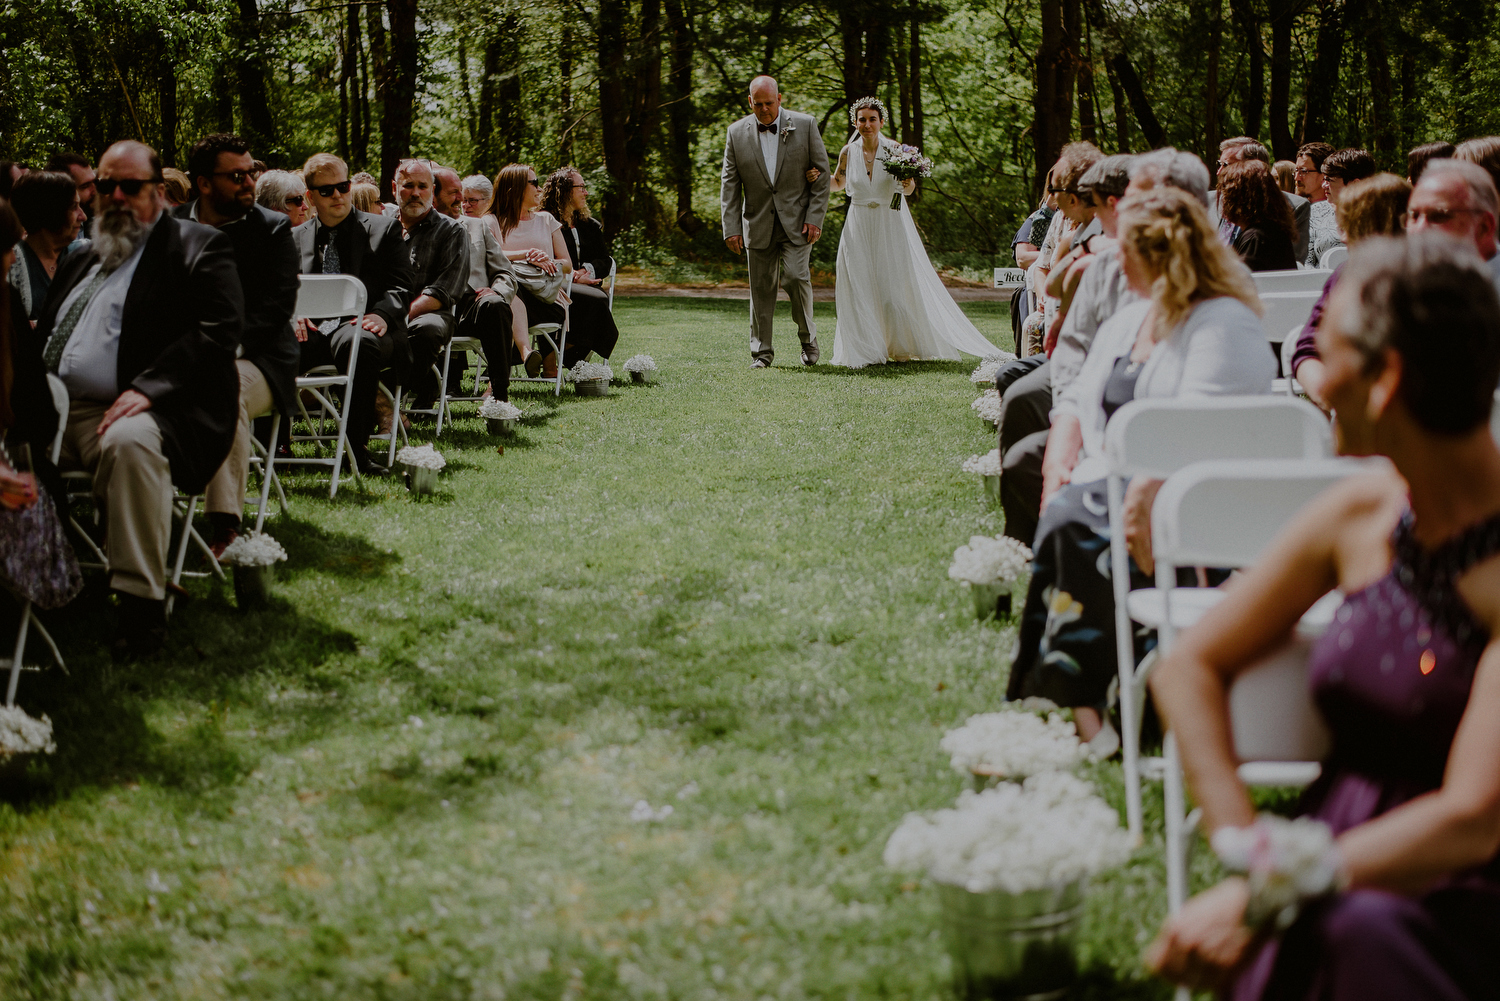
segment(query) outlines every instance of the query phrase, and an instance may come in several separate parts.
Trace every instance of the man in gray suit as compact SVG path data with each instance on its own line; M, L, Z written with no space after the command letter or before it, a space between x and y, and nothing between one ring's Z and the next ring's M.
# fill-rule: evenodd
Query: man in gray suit
M753 112L728 128L722 175L721 200L722 227L726 244L735 255L747 250L751 299L751 340L752 368L768 368L773 361L772 324L778 286L785 283L802 346L801 359L806 366L816 364L820 355L816 338L809 264L811 245L819 239L827 207L830 183L828 157L813 117L783 109L778 84L767 75L752 79L748 99ZM807 180L810 169L818 171L815 180Z

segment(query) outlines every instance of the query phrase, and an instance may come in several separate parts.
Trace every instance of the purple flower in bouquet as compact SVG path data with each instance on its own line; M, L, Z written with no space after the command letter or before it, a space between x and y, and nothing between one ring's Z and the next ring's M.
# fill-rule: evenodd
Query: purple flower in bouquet
M918 148L907 144L899 144L891 148L883 162L884 168L888 173L902 181L931 176L933 164L931 160L922 155ZM902 195L898 190L892 201L891 209L899 209Z

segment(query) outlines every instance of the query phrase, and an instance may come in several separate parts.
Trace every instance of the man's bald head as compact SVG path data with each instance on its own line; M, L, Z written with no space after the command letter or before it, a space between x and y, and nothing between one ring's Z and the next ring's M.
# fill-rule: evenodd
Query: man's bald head
M775 79L767 75L760 75L751 81L749 89L749 103L758 121L764 124L769 124L777 120L781 109L782 97Z

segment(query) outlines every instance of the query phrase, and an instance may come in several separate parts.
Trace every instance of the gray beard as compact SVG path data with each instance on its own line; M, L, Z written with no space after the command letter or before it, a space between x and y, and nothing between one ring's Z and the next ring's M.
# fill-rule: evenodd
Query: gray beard
M145 238L146 226L129 211L110 209L97 219L93 243L105 270L113 271L133 255Z

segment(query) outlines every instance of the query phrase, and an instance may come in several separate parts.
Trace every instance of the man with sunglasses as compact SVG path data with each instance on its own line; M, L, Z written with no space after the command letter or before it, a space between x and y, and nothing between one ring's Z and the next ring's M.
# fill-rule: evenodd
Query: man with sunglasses
M1431 160L1407 202L1406 226L1408 233L1437 228L1455 238L1471 245L1485 262L1496 288L1500 293L1500 246L1497 242L1497 215L1500 211L1500 197L1488 172L1476 164L1455 159Z
M107 512L105 549L120 611L113 649L118 656L143 656L157 651L165 641L166 564L174 488L200 495L231 449L237 424L238 386L234 357L240 341L243 300L230 239L213 228L171 216L164 209L161 160L153 148L129 140L112 145L100 161L96 183L94 240L62 263L36 326L46 363L66 384L70 398L60 466L92 472L94 492Z
M295 384L300 353L291 322L298 290L298 258L288 217L255 204L254 162L248 144L239 135L218 133L201 138L189 152L188 172L197 197L175 211L175 215L218 228L231 241L245 301L241 356L236 362L239 378L239 419L233 449L208 486L204 501L213 530L210 546L218 556L234 539L240 528L249 469L251 421L275 408L288 417L295 412Z
M332 364L345 374L356 338L361 346L354 376L347 435L357 467L366 475L384 476L390 471L371 462L367 446L375 420L375 405L379 373L394 362L402 369L410 365L406 322L412 284L410 259L398 219L355 210L350 195L351 184L347 164L334 154L320 153L308 158L302 170L314 216L293 231L303 274L347 274L357 277L366 288L366 313L360 317L333 318L316 324L300 318L296 321L301 350L300 370L305 371L317 365Z

